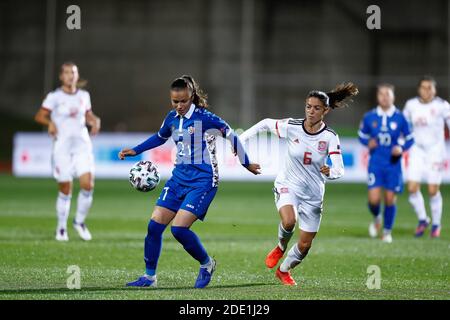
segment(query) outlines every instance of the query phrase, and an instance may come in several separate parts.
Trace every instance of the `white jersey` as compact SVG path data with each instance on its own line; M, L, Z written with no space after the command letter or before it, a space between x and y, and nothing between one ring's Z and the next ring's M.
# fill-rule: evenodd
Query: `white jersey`
M73 94L66 93L60 88L54 91L49 93L43 102L42 107L51 111L51 120L55 123L57 130L57 140L65 140L68 138L81 138L82 140L89 141L89 134L86 125L85 114L91 110L91 105L90 96L87 91L79 89Z
M271 131L280 138L286 139L288 150L283 170L280 171L275 182L278 183L286 184L295 189L296 195L303 201L321 204L325 189L325 181L340 178L344 173L344 168L341 154L339 138L336 133L324 124L318 132L314 133L308 133L305 128L303 119L285 119L281 120L265 119L260 122L242 134L240 138L245 140L256 134L260 131ZM326 164L329 156L332 162L330 170L330 175L327 177L320 172L320 168Z
M445 120L450 127L450 106L448 102L438 97L434 98L431 102L425 104L420 101L418 97L414 97L406 102L403 112L407 120L411 124L415 141L415 146L425 151L441 154L443 157L445 153L445 141L444 130Z

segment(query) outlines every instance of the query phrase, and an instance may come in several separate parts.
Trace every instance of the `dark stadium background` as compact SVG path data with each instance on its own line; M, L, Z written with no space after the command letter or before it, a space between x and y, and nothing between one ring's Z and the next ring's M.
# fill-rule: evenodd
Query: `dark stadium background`
M246 127L264 117L301 117L303 113L303 98L308 90L317 88L326 90L343 81L354 81L360 88L360 93L350 111L332 113L327 121L343 135L354 136L362 114L374 105L374 87L379 82L392 82L397 88L397 106L402 107L407 98L415 95L417 79L425 73L437 77L439 96L449 99L450 59L450 6L448 0L418 1L392 1L316 0L312 1L238 0L170 0L132 1L104 0L100 1L1 0L0 7L0 167L2 171L10 171L13 133L19 131L43 131L32 119L46 93L56 87L58 67L63 61L72 60L78 64L83 77L88 80L95 112L102 118L103 131L155 131L168 108L168 85L173 78L184 73L192 74L208 93L214 112L224 117L235 127ZM375 3L381 7L381 30L367 30L366 25L366 7ZM80 5L82 29L71 31L66 28L66 8L72 4Z

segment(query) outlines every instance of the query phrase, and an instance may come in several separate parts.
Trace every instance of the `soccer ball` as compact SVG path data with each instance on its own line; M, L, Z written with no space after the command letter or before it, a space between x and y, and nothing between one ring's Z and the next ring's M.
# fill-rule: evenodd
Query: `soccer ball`
M160 181L160 176L157 168L152 162L148 161L140 161L135 163L130 170L129 176L129 180L132 186L137 190L143 192L148 192L156 188Z

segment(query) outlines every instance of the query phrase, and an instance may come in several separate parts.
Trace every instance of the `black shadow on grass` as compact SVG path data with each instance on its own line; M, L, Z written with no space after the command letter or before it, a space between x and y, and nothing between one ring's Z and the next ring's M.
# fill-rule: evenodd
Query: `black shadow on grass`
M21 294L53 294L76 293L104 291L144 291L148 290L155 291L165 291L188 290L197 290L190 286L169 287L147 288L134 288L128 287L122 286L124 287L110 287L106 288L102 287L88 287L77 290L76 289L72 290L65 288L53 288L31 289L26 289L0 290L0 298L2 295ZM212 289L240 288L262 286L273 285L273 283L245 283L247 284L225 285L211 286L205 289L207 290Z

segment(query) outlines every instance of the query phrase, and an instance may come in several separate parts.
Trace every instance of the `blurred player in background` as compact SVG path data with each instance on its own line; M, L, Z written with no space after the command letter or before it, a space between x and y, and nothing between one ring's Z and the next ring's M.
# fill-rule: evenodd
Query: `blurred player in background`
M395 107L394 102L395 98L394 93L394 86L390 84L380 84L377 88L377 98L378 106L365 114L361 123L358 133L360 142L369 148L368 183L368 206L370 211L374 217L374 221L369 226L369 236L376 238L381 228L382 217L380 207L382 196L382 189L384 189L384 228L382 236L382 240L387 243L392 243L392 231L396 214L396 195L402 192L403 188L403 180L401 162L403 152L407 150L413 145L414 141L409 125L402 113Z
M432 219L432 224L431 237L436 238L440 236L442 209L442 197L440 191L440 187L446 151L444 131L446 122L450 129L450 106L448 102L436 96L436 82L432 77L426 76L420 80L418 87L418 96L407 101L403 113L412 126L414 136L416 143L411 149L408 160L408 190L410 194L409 200L419 220L415 233L415 237L421 237L431 221L427 215L423 196L420 190L420 183L424 181L428 184L428 192L430 199L430 204Z
M92 237L86 225L85 220L93 201L94 173L94 161L90 136L86 124L90 126L90 132L93 136L100 131L100 120L92 111L90 97L88 92L79 88L84 85L80 80L78 68L73 62L65 62L61 67L59 76L61 87L48 94L34 119L39 123L48 127L48 132L53 139L52 163L54 176L58 183L59 191L56 204L57 218L56 241L68 241L67 222L70 210L72 189L72 181L74 176L79 178L80 186L77 202L77 210L73 225L80 237L84 240L91 240Z
M346 106L344 100L359 93L357 87L351 83L339 85L332 92L312 91L306 96L305 119L286 119L282 120L264 119L243 133L240 137L244 142L260 132L269 131L286 140L288 147L284 168L278 174L274 184L275 203L281 219L278 229L278 245L267 255L265 263L268 268L275 267L286 251L288 243L293 234L298 214L300 234L298 242L292 246L283 262L276 271L276 275L284 285L297 285L289 271L302 262L310 250L313 240L318 232L322 216L322 211L326 180L332 180L340 178L344 173L344 168L338 135L323 122L325 115L332 109ZM329 157L332 163L331 168L326 164Z
M134 156L163 144L171 137L177 146L177 154L175 167L161 194L158 199L148 226L148 230L144 246L144 258L146 266L145 275L126 285L137 287L157 287L156 269L162 246L162 235L168 224L172 222L171 230L173 235L188 253L200 263L200 270L194 288L203 288L207 286L215 269L216 262L206 251L197 235L190 228L196 220L203 220L212 201L217 191L219 180L215 141L217 136L222 136L230 141L242 165L253 174L259 174L259 165L250 163L247 155L237 136L226 122L219 117L207 110L208 105L206 96L192 77L188 76L183 76L174 80L171 85L170 96L173 109L168 113L158 133L152 136L146 141L132 149L124 149L119 153L119 157L122 161L125 157Z

